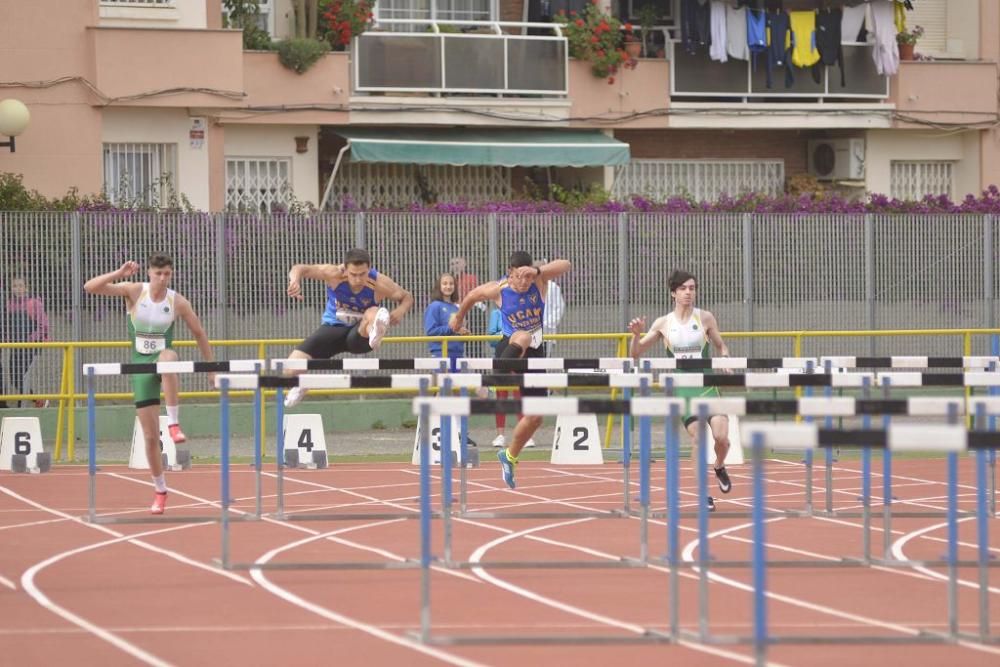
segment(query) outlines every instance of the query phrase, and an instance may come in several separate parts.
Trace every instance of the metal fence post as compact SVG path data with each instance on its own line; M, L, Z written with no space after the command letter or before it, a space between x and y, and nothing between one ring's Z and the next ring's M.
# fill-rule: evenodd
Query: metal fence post
M499 224L497 214L494 212L489 214L488 223L488 254L490 271L495 271L500 270L501 266L499 255Z
M628 307L629 293L629 276L628 269L629 265L628 226L628 214L622 211L618 216L618 232L619 236L618 251L619 297L619 330L624 330L628 325L629 311Z
M217 256L221 260L216 262L216 304L222 304L218 325L221 333L218 337L226 340L230 339L227 293L227 262L222 258L226 258L226 227L227 219L225 213L215 213L214 218L214 223L216 237L215 242ZM219 351L223 356L216 354L217 358L228 359L228 348L223 348Z
M747 212L742 214L742 224L743 246L742 258L743 268L744 329L748 331L754 331L753 282L752 215ZM751 357L755 356L754 351L755 339L750 338L747 356Z
M365 248L366 240L365 215L363 211L358 211L355 215L355 234L356 240L355 247L360 248Z
M71 299L73 316L71 322L72 340L79 341L84 340L83 334L82 302L83 286L84 282L82 264L82 221L80 212L73 212L70 219L71 227L71 241L72 247L68 249L71 260L71 280L72 292ZM69 372L76 373L76 368L71 368Z
M864 220L865 244L865 288L866 310L866 326L868 330L874 330L876 321L875 304L875 277L874 220L872 214L866 214ZM870 352L871 356L876 356L876 338L870 337Z
M984 327L989 328L993 326L994 318L993 293L994 271L993 247L994 243L993 232L993 218L989 213L983 216L983 263L984 285Z

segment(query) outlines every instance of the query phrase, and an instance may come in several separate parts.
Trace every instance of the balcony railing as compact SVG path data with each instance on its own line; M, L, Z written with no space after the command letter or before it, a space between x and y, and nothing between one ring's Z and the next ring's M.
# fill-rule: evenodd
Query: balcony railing
M520 95L544 95L565 97L568 93L568 46L557 25L546 23L463 21L446 22L448 26L472 28L478 32L440 32L443 23L408 19L382 19L377 26L390 25L400 28L401 32L368 31L356 38L353 43L355 92ZM502 28L538 28L554 32L554 36L505 34ZM413 32L413 28L427 26L428 32Z
M734 98L816 98L820 99L859 98L886 99L889 95L889 78L876 73L872 55L872 45L860 43L843 44L844 87L840 86L840 66L823 67L819 83L815 81L810 68L793 68L794 82L792 86L785 88L785 68L776 68L772 74L772 87L768 88L766 81L766 54L758 54L756 67L753 54L750 61L731 59L724 63L710 60L707 53L689 54L676 42L670 42L671 74L671 96L675 98L691 97L706 98L719 97Z
M138 6L173 6L177 0L100 0L100 5L125 6L131 5Z

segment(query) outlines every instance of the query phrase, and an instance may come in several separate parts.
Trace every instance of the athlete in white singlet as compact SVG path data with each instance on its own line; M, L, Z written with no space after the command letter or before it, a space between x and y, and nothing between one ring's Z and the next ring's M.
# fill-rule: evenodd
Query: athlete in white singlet
M697 284L694 276L684 271L673 271L668 280L674 307L673 311L655 320L648 331L644 333L646 323L645 318L635 318L629 324L629 330L632 334L630 355L637 360L657 339L661 339L669 357L682 358L710 358L710 344L718 356L729 356L728 348L722 338L715 317L708 311L694 307ZM728 418L724 415L710 415L708 423L712 433L716 458L713 466L720 490L724 493L730 493L732 486L724 462L730 446L728 435ZM695 441L698 431L698 418L690 413L690 398L719 396L718 387L693 388L675 388L675 395L686 399L687 409L683 419L686 429ZM693 447L692 459L696 476L705 472L696 451ZM710 495L706 500L710 511L715 509L714 500Z
M121 282L139 272L139 264L128 260L119 269L93 278L85 283L84 288L88 293L125 298L132 363L149 363L175 361L179 358L173 348L175 318L179 317L185 322L195 339L204 360L214 361L213 352L201 323L188 300L169 288L173 273L172 258L162 254L154 254L149 258L148 283ZM146 454L156 491L151 509L152 514L163 514L166 505L167 489L162 466L159 427L161 376L156 374L132 374L131 378L137 415L144 437ZM179 427L178 379L176 374L163 374L162 386L166 401L170 437L177 444L187 439ZM214 374L209 373L209 385L214 387Z

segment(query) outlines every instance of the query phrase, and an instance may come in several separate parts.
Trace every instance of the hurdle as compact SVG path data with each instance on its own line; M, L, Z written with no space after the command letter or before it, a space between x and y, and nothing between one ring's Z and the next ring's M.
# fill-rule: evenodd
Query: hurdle
M429 484L422 484L421 589L420 640L439 644L534 643L622 643L690 640L715 645L752 644L758 664L764 664L769 646L779 644L846 644L951 643L963 637L982 642L997 640L989 635L988 583L989 555L985 484L977 489L977 558L968 562L957 559L957 453L964 450L975 450L977 457L977 479L985 479L985 451L1000 446L1000 432L968 432L958 421L961 399L906 399L907 412L947 414L951 423L927 425L892 424L882 429L822 429L815 423L788 423L744 422L741 432L751 444L753 468L752 554L751 561L710 562L706 524L698 522L698 559L680 560L678 552L679 496L676 481L679 477L679 419L684 401L667 397L639 397L624 401L608 401L599 406L589 401L584 409L627 411L640 418L640 453L649 451L648 430L642 426L653 416L669 417L673 427L666 429L667 503L670 514L666 523L668 551L662 561L653 558L641 565L654 568L662 562L670 576L669 633L647 627L634 636L605 636L595 637L536 635L448 636L431 632L429 566L436 561L431 551ZM802 451L841 444L898 451L944 451L948 462L947 493L948 554L939 561L896 560L895 565L942 565L948 567L948 633L922 629L915 636L857 635L773 635L768 629L766 571L782 562L765 559L766 491L763 463L765 447L788 447ZM753 584L753 632L749 635L712 635L708 627L707 569L722 566L751 568ZM957 567L977 566L980 580L979 635L964 635L959 631L957 600ZM882 402L826 397L808 397L795 400L795 405L807 416L831 416L857 412L878 413ZM694 567L699 571L699 631L693 632L679 628L679 569ZM414 412L423 416L469 414L491 402L451 397L414 399ZM582 399L528 397L520 400L525 414L551 415L580 409ZM973 397L967 407L982 416L1000 413L1000 399L993 397ZM696 399L699 413L737 408L731 399ZM648 480L641 475L640 504L648 503ZM825 562L798 561L796 567L812 568L827 567ZM845 560L832 566L868 566L873 563ZM474 566L486 569L504 565L478 560ZM421 476L429 476L428 459L421 457ZM539 567L537 563L523 562L520 567ZM901 410L898 402L892 402L892 409ZM563 563L560 567L587 566Z
M84 364L82 370L86 379L88 434L88 506L86 520L96 524L193 523L223 521L221 514L216 516L197 516L170 514L155 517L151 516L137 517L105 516L97 514L97 489L96 386L96 377L142 374L242 373L257 374L267 367L264 359L216 361L209 362L179 361L142 363L100 363ZM255 395L254 410L254 427L256 479L256 515L251 514L241 515L241 520L258 520L261 514L260 455L260 397Z

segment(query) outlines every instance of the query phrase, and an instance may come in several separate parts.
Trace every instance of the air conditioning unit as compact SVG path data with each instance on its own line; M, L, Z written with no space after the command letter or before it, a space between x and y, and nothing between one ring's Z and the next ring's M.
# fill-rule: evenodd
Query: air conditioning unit
M808 167L809 173L821 180L862 180L865 175L865 139L838 139L812 140L808 142Z

